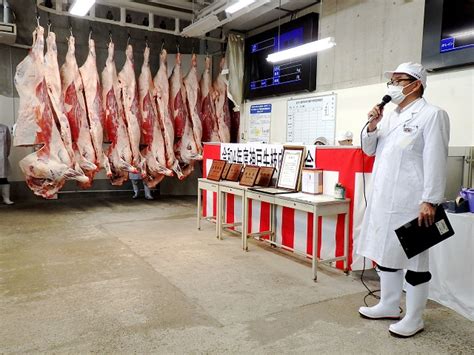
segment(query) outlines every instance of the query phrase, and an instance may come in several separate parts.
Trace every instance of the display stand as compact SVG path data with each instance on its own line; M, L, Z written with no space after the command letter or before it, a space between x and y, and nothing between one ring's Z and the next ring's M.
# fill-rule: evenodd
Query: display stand
M197 205L197 229L201 231L201 220L205 220L216 224L216 235L219 239L219 228L220 218L217 216L204 216L202 209L202 193L206 191L214 192L219 193L219 182L209 180L205 178L198 178ZM217 199L217 211L219 211L219 199Z
M244 203L245 207L247 207L250 200L255 200L271 204L270 226L270 230L256 233L247 233L247 228L244 224L244 229L242 234L244 250L248 250L247 237L253 237L279 247L284 246L275 241L275 206L286 207L314 214L313 215L313 241L312 264L313 280L317 282L317 274L318 264L323 263L330 263L340 261L344 261L344 271L347 273L349 269L348 263L349 251L349 221L350 199L339 200L327 195L307 195L303 193L295 193L274 195L256 191L247 190ZM318 244L319 240L318 235L318 217L338 215L345 214L344 245L343 255L322 260L317 257ZM269 235L271 239L261 239L260 236ZM299 252L291 248L284 247L295 253L300 254ZM248 208L245 209L245 215L248 216ZM248 221L248 218L243 219Z
M243 221L245 220L246 216L244 208L244 204L242 202L241 212L242 220L229 223L226 218L227 215L226 210L226 196L230 194L241 197L243 202L244 201L247 188L246 186L241 185L237 182L227 181L222 181L219 183L218 204L218 217L221 221L218 225L218 237L221 241L224 230L234 233L239 234L242 238L242 235L245 223ZM241 233L234 228L240 226L242 230Z

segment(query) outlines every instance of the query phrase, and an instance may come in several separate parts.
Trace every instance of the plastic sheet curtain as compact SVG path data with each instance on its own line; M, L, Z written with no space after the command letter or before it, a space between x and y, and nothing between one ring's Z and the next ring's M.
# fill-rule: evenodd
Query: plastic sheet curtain
M244 62L244 40L242 36L235 34L229 34L226 55L229 72L228 79L228 96L235 106L234 111L240 111L240 107L242 103L243 93Z

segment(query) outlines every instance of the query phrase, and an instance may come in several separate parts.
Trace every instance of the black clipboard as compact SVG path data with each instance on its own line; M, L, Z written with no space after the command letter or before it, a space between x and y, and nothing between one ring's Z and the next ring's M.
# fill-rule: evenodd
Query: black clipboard
M406 224L395 230L395 232L399 240L401 245L409 259L454 235L455 234L453 229L442 206L438 206L435 215L435 222L429 227L424 226L424 223L420 228L418 225L418 218L416 218Z

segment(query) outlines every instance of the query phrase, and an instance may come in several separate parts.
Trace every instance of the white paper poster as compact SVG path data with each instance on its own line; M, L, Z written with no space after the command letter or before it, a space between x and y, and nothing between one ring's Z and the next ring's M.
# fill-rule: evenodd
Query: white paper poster
M259 142L268 143L270 140L270 130L271 120L272 104L259 104L257 105L251 105L250 108L249 136L248 139L249 142Z
M287 142L296 142L306 144L313 144L316 138L321 137L325 137L328 141L330 145L334 144L335 137L336 107L336 94L293 100L288 100L287 113Z

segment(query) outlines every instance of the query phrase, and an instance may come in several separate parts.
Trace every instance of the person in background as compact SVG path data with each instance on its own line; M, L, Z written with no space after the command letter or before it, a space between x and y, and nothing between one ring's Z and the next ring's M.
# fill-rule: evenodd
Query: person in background
M321 136L321 137L316 138L314 142L314 145L328 145L328 140L324 137Z
M14 203L10 199L10 186L9 182L7 178L10 170L9 158L11 146L11 137L9 129L6 125L0 124L0 186L2 198L4 204L10 205Z
M383 117L383 109L377 105L368 114L370 122L362 135L362 147L365 153L376 157L372 175L372 187L361 230L357 253L377 263L380 280L380 302L372 307L360 307L359 312L362 317L370 319L400 319L400 304L405 274L406 286L406 312L402 320L389 326L390 335L401 337L410 337L424 330L423 314L427 300L431 275L429 271L429 250L408 259L394 231L413 219L418 218L418 224L426 226L433 225L437 205L444 201L447 173L447 160L450 126L448 114L442 109L430 104L422 97L427 85L427 74L422 65L412 62L400 64L395 71L386 72L385 76L389 79L387 94L397 106L387 117Z
M137 174L129 173L129 177L132 183L132 185L134 193L132 197L133 199L137 199L139 196L139 187L138 185L139 181L143 181L142 180L141 174ZM149 200L153 200L154 199L151 193L151 191L149 187L144 183L143 184L145 195L145 199Z
M353 144L353 133L350 131L344 131L339 133L337 137L337 140L340 146L352 146Z

